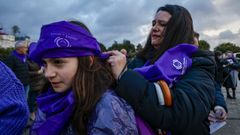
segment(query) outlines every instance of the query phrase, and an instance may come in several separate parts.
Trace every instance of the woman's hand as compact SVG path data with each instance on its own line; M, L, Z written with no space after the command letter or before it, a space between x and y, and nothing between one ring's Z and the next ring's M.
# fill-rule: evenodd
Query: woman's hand
M213 112L209 114L208 118L210 122L222 121L226 121L227 115L227 113L223 107L218 106L214 108L214 112Z
M216 107L214 108L215 114L215 115L218 121L225 121L227 117L227 113L223 107Z
M113 73L115 79L117 80L119 77L119 76L123 71L127 63L126 57L124 53L123 55L123 53L116 50L114 50L112 51L105 52L110 55L109 60L108 58L108 63L110 63L112 69L112 73Z

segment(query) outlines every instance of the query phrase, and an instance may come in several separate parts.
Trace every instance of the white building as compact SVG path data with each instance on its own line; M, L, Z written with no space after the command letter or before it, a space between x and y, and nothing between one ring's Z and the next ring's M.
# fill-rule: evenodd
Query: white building
M15 36L12 35L0 34L0 46L1 48L5 48L14 47L15 45Z

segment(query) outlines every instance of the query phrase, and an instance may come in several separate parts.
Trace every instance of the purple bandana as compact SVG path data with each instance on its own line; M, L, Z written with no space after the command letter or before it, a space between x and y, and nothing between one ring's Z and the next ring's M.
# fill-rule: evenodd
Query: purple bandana
M78 25L74 24L64 21L59 21L61 22L57 22L46 25L43 25L41 29L40 39L38 41L36 48L30 54L30 58L36 62L40 64L42 63L42 59L45 58L56 58L71 57L92 56L97 56L101 58L108 58L108 55L104 54L101 53L100 47L96 39L84 28Z
M25 63L26 61L26 55L17 53L15 50L11 53L18 58L21 62Z
M146 66L144 66L140 68L135 68L134 70L142 75L148 80L154 82L160 80L165 80L168 84L171 87L173 83L179 79L190 67L192 65L192 61L191 57L193 53L197 51L197 47L196 45L184 44L177 45L177 46L166 51L154 64L151 65L150 66L148 61L145 65Z
M36 123L35 126L32 127L32 132L36 132L39 135L45 135L49 134L53 135L60 134L69 123L70 118L72 115L74 108L75 103L74 96L72 90L68 90L67 92L61 93L57 93L52 90L52 88L51 88L46 92L37 97L37 104L40 110L46 115L45 118L46 120L39 123Z
M32 53L32 51L36 48L37 44L36 42L31 42L29 45L28 51L30 52L28 53Z

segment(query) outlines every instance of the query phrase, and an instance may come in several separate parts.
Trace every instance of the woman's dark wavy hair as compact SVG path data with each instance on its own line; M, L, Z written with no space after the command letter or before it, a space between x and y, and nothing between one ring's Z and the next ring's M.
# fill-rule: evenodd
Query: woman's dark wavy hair
M95 106L105 91L109 88L114 87L115 83L115 82L111 69L110 65L108 64L106 60L101 59L97 57L94 57L93 62L91 62L90 57L86 56L87 57L79 57L78 60L78 68L75 76L73 82L72 89L73 89L76 100L75 110L71 121L73 128L74 131L78 134L87 134L87 126L91 113L93 110ZM70 21L70 23L76 24L84 28L90 32L88 28L82 23L78 21Z
M156 15L159 11L165 11L172 15L171 16L171 17L167 24L165 31L165 35L163 40L158 49L154 49L154 48L151 44L151 32L148 36L145 46L143 50L137 54L137 58L138 57L145 60L150 60L151 63L153 63L167 50L177 45L182 43L186 43L193 44L193 34L194 36L193 24L191 16L187 9L181 6L177 5L166 5L157 9Z

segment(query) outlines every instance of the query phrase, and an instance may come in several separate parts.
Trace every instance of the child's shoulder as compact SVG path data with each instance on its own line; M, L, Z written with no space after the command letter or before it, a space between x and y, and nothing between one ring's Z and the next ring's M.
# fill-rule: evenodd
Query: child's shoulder
M98 103L99 104L107 104L113 102L124 102L122 101L123 99L116 94L113 90L107 90L101 97Z
M126 103L122 98L118 97L116 93L111 90L109 90L104 93L99 101L96 105L96 108L93 110L89 120L88 126L88 130L89 134L99 134L103 133L120 134L137 134L136 120L135 119L134 112L130 105L126 104Z
M100 110L104 108L107 109L114 109L112 110L119 109L132 109L130 105L128 105L126 101L122 98L117 95L113 90L107 90L102 96L98 102L96 106L96 110Z

